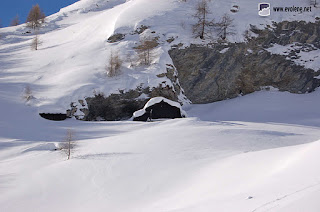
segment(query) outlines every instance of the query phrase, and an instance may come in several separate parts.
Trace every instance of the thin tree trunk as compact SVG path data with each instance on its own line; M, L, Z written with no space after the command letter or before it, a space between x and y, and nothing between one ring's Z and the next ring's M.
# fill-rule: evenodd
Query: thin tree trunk
M70 159L71 151L71 142L69 139L68 148L68 161Z
M204 37L205 26L206 18L206 10L207 9L203 8L203 17L202 28L201 37L199 38L203 39Z

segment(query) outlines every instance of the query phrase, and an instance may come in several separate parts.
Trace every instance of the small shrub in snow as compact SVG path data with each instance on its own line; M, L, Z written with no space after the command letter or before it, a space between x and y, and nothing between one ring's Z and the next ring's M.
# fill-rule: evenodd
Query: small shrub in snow
M126 54L126 60L125 60L128 64L129 62L129 67L133 67L137 65L136 63L137 59L136 59L135 55L134 55L129 52L129 53Z
M111 52L108 62L108 64L106 66L107 75L108 77L112 77L116 76L120 74L121 64L122 66L122 60L120 58L118 53L115 53Z
M34 98L32 92L32 91L29 85L28 85L24 88L23 95L23 99L28 102L29 101Z

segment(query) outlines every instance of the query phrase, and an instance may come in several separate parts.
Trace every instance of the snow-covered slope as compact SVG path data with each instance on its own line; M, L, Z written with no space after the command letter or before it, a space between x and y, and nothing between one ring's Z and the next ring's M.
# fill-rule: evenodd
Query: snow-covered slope
M111 93L117 93L121 90L134 89L142 84L145 87L156 87L160 84L173 85L169 79L156 77L156 75L166 72L166 64L172 64L168 51L172 45L182 43L186 44L208 42L193 38L191 26L196 20L192 17L197 0L189 0L185 2L177 0L82 0L47 18L45 26L40 31L40 39L42 43L38 51L31 51L30 46L34 34L25 34L28 29L23 25L1 29L0 50L0 84L8 83L14 85L16 95L20 95L28 84L37 100L33 103L40 111L53 112L58 111L63 112L69 108L70 103L89 96L93 96L93 91L102 92L107 95ZM212 13L210 17L218 21L224 13L228 13L234 20L236 34L229 37L229 41L243 41L243 33L251 24L260 27L271 25L272 21L293 20L299 20L314 21L319 12L319 8L313 8L312 12L296 13L292 12L282 13L272 13L270 17L264 18L258 16L257 4L256 0L249 0L238 2L228 0L226 1L211 1L210 6ZM159 47L154 51L155 57L152 65L147 67L136 67L131 64L136 54L133 48L138 45L140 39L145 36L159 37ZM124 63L119 77L107 78L105 68L111 52L118 52ZM273 0L268 2L273 6L309 6L308 1L303 2L294 0L282 2ZM127 35L123 41L115 43L108 43L107 38L116 33L122 33ZM132 33L142 25L150 27L142 34ZM229 12L235 5L239 6L239 11L235 13ZM171 38L175 39L171 44L166 41Z
M62 122L52 122L38 117L38 111L65 111L71 102L92 95L94 90L107 94L134 88L142 83L146 86L156 86L164 80L155 76L166 71L166 64L172 63L167 51L172 44L202 42L192 37L190 25L194 22L192 15L196 1L160 0L82 0L49 17L40 32L40 37L43 43L38 51L30 51L30 45L33 35L23 33L27 31L24 25L0 29L0 136L0 211L7 211L156 211L221 211L234 212L260 211L289 212L299 211L318 212L320 208L318 198L320 194L320 170L319 166L320 134L319 89L313 93L301 95L275 91L263 91L226 101L203 105L189 105L184 107L189 118L147 123L127 122L82 122L72 119ZM242 40L242 33L251 23L262 27L272 21L291 20L302 20L313 21L318 12L274 14L268 18L260 18L257 14L257 1L251 0L238 2L228 1L212 1L213 16L217 19L236 4L240 8L238 13L231 14L235 20L238 33L229 39L237 42ZM158 56L150 67L132 67L129 62L125 62L120 76L109 78L105 76L105 66L111 51L119 51L124 58L129 54L134 54L132 47L136 46L140 38L149 34L159 37L160 45L155 52ZM69 161L60 151L53 151L65 137L67 129L73 129L75 141L78 145ZM28 84L35 97L27 106L21 97ZM107 39L114 33L126 33L125 40L113 44L107 43ZM309 3L293 0L282 2L271 0L273 6L303 5ZM140 35L132 33L142 24L151 27ZM172 37L177 38L169 45L166 40ZM172 83L166 78L166 84Z
M220 110L222 102L187 108L189 115L198 117L146 123L129 122L81 122L74 120L54 122L38 118L35 110L19 104L6 104L2 106L12 108L11 112L17 112L12 118L1 110L0 147L0 203L3 211L58 211L62 210L79 211L191 211L304 211L317 212L320 208L318 198L320 186L320 170L318 165L320 146L320 121L318 109L314 105L319 105L319 89L313 95L298 95L276 92L261 92L232 100L223 103L224 112ZM66 156L59 151L52 151L64 137L67 130L71 128L74 132L74 138L78 145L70 160L66 160ZM304 107L307 111L306 119L296 120L290 116L296 114L300 117L304 112L299 110ZM259 101L263 107L252 108L251 103ZM232 122L230 111L238 112ZM278 112L270 113L271 109L283 111L281 117ZM292 107L287 104L300 104L300 107ZM307 113L314 113L313 120ZM277 123L266 123L270 121Z
M314 93L302 94L290 94L287 92L279 92L275 89L270 91L261 91L251 94L233 99L223 101L209 104L203 104L188 106L186 107L188 115L199 117L205 121L217 120L218 121L241 121L277 123L294 124L319 127L320 125L319 119L320 115L320 111L318 110L320 103L320 92L318 88Z

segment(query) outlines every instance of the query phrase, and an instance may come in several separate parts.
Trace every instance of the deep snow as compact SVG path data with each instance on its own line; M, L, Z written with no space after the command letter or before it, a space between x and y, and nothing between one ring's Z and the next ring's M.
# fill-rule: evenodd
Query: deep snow
M173 63L166 52L170 46L164 40L178 36L173 44L202 42L191 37L190 28L195 1L191 0L186 3L175 0L82 0L49 17L41 33L42 45L39 51L30 51L30 43L33 35L21 34L27 30L22 26L0 29L0 113L0 211L155 211L184 211L221 211L234 212L263 211L290 212L299 211L320 212L319 196L320 192L320 167L318 163L320 147L320 90L307 94L292 94L275 90L259 92L225 101L202 105L184 105L189 118L145 123L127 121L117 122L82 122L72 119L61 122L54 122L43 119L38 115L39 111L64 111L71 102L92 95L94 90L108 93L134 88L142 83L152 86L162 82L155 75L164 72L167 64ZM149 67L131 67L129 62L125 63L121 75L115 78L107 78L104 73L104 67L111 49L126 55L139 40L139 34L129 34L142 24L151 28L140 36L146 36L154 30L162 43L156 51L155 63ZM239 1L213 1L213 17L218 18L236 4L240 7L239 12L231 15L235 18L238 33L229 39L236 42L243 40L242 33L251 23L263 27L273 20L302 20L313 21L319 10L304 14L285 13L273 14L268 18L257 17L257 2L253 0ZM69 160L59 151L53 151L64 139L67 129L73 129L77 147ZM115 32L129 33L124 41L114 44L106 43L107 38ZM35 99L26 104L22 98L26 84L31 87ZM272 0L271 5L283 6L305 4L295 0L280 2Z
M0 138L0 188L1 192L0 203L3 211L56 211L65 210L74 211L103 210L118 211L257 211L297 211L308 208L308 211L318 211L320 206L317 200L320 187L320 169L318 165L320 146L320 120L318 112L319 98L313 98L319 91L309 95L296 95L274 91L270 92L265 91L232 100L204 105L191 106L187 108L190 118L144 123L127 121L121 122L81 122L74 120L55 122L41 119L31 107L14 103L5 103L1 97L1 105L7 105L10 112L20 111L20 120L13 119L2 110L0 116L6 118L1 121ZM65 135L68 128L75 130L75 139L78 145L71 159L67 161L65 155L58 151L53 151ZM299 107L289 107L282 111L282 120L277 112L269 113L270 106L275 105L274 109L286 107L288 98L294 104L299 104L315 115L313 119L296 120L289 117L293 114L302 115ZM268 105L252 110L251 103L259 101L261 105ZM234 121L230 121L232 111L239 112ZM222 103L225 111L218 111Z

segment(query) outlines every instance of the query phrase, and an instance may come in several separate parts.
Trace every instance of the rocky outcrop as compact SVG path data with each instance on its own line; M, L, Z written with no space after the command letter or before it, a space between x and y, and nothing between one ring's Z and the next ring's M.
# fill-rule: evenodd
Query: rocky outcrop
M193 45L184 49L175 48L169 51L169 53L178 72L179 79L181 86L184 90L187 97L194 103L205 103L223 100L245 94L260 90L265 86L272 86L277 88L282 91L288 91L294 93L301 93L310 92L320 85L320 79L314 78L320 74L311 69L307 69L294 63L285 56L272 54L266 50L274 44L285 45L296 43L314 48L320 48L320 22L313 23L297 22L283 22L275 24L273 28L262 30L252 27L252 31L258 35L256 38L249 38L247 43L218 43L211 46L199 46ZM294 51L290 55L294 57Z
M146 101L145 99L138 99L140 93L136 91L131 91L124 94L111 94L110 96L106 97L100 94L93 97L86 98L88 104L89 114L83 119L88 121L95 120L100 120L113 121L129 119L135 110L142 108Z
M79 120L83 120L88 114L89 113L86 102L85 100L78 100L78 104L77 102L72 102L70 105L70 109L66 110L66 115L69 119L70 118L74 117Z
M66 110L67 117L74 117L79 120L94 121L94 120L101 121L109 121L126 120L132 117L134 112L143 108L147 101L154 97L163 97L173 101L188 101L180 98L185 98L182 91L178 80L177 73L173 65L167 64L166 72L158 75L159 78L163 78L163 82L156 87L143 87L143 84L137 88L133 90L126 91L120 90L118 94L113 94L106 96L100 92L94 92L94 96L85 98L85 100L78 100L78 102L72 102L70 105L70 109ZM172 82L168 86L168 78Z
M182 96L184 96L184 92L181 88L178 77L178 73L174 66L170 64L166 64L167 68L166 69L166 73L164 73L157 75L157 77L162 78L166 77L167 78L170 80L173 86L174 96L171 96L170 100L178 101L177 95L182 94ZM171 89L170 86L165 86L168 88L166 89ZM183 97L185 101L189 101L184 97ZM160 88L164 86L160 85ZM160 96L162 95L157 95ZM155 94L154 96L156 96ZM164 82L165 84L165 81Z
M112 94L106 97L102 93L97 94L93 97L85 98L88 106L88 113L85 115L83 120L91 121L94 120L104 120L109 121L126 120L132 117L134 112L143 108L147 101L154 97L161 96L174 101L178 99L177 94L172 87L168 86L162 86L160 83L159 87L151 88L142 88L140 87L134 90L131 90L127 92L122 91L118 94Z
M107 41L109 43L113 43L118 42L124 39L125 37L125 35L120 33L116 33L118 34L115 34L109 37Z
M292 22L286 21L278 23L274 23L274 26L264 30L259 30L252 26L252 31L258 35L258 37L252 41L265 47L267 47L275 43L282 45L286 45L294 43L298 43L305 44L303 43L312 44L316 47L320 49L320 22L318 21L314 23L302 21L294 21Z

